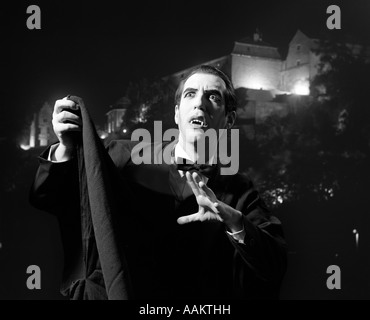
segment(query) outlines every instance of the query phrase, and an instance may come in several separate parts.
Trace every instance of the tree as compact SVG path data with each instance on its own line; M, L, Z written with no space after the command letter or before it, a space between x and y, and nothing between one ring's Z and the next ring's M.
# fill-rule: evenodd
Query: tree
M254 175L259 187L272 206L287 201L297 201L305 199L309 201L327 201L334 198L352 197L365 199L368 188L370 149L370 109L368 103L366 83L370 75L370 67L364 56L360 54L354 55L350 46L329 41L321 43L316 51L321 57L317 76L313 80L311 84L311 97L301 99L297 113L290 113L286 118L271 117L262 124L256 127L257 137L252 144L255 151L252 166L248 171Z
M174 94L175 92L168 82L160 79L158 80L150 81L147 79L142 79L141 81L129 83L126 93L126 97L130 100L131 104L126 113L122 125L130 132L138 128L144 128L148 130L152 133L154 121L162 121L162 127L164 131L174 126L173 115L174 117Z

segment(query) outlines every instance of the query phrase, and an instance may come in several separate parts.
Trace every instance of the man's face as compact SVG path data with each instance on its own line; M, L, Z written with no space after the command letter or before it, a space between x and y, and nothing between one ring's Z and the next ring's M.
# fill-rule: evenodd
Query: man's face
M186 142L194 142L200 139L206 130L212 128L217 131L224 128L226 124L225 107L225 97L226 87L224 81L216 75L201 73L196 73L187 79L184 85L181 97L180 104L175 106L175 121L179 128L181 138Z

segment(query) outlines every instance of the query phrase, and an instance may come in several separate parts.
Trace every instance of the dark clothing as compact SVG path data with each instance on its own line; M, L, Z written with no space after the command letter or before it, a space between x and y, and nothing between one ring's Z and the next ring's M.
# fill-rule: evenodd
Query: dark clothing
M119 140L110 143L108 147L109 154L117 168L120 176L129 187L122 191L122 208L131 208L123 212L125 223L122 223L122 239L128 264L130 278L135 298L169 299L194 298L277 299L279 292L280 284L286 269L286 248L280 221L269 213L252 184L245 176L240 174L229 176L218 175L210 179L207 184L214 192L218 199L243 213L246 235L243 243L238 242L225 232L225 226L219 222L195 222L184 225L177 224L177 217L198 212L198 205L193 195L183 199L179 182L179 175L174 165L168 165L169 161L163 161L170 153L173 143L147 144L145 148L150 150L152 163L157 163L163 160L161 164L146 164L136 165L131 160L134 142ZM46 161L48 150L40 158L40 164L31 194L31 203L39 209L54 213L59 219L64 250L65 268L63 277L62 292L73 295L73 283L81 277L81 241L77 166L75 160L62 163L53 163Z

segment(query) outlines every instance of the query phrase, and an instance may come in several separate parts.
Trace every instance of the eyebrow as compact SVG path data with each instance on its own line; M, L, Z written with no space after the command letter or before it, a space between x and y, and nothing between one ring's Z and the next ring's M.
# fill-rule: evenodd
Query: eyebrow
M223 96L221 91L216 89L212 89L208 90L205 90L205 93L210 94L216 94L220 96L221 97ZM183 91L183 94L185 94L185 93L194 91L196 92L199 90L194 88L189 87L187 88Z
M195 92L199 90L194 88L189 87L187 88L183 91L183 94L186 94L184 93L195 91Z
M221 97L223 97L222 91L215 89L209 89L211 90L206 90L204 91L208 94L212 94L219 95Z

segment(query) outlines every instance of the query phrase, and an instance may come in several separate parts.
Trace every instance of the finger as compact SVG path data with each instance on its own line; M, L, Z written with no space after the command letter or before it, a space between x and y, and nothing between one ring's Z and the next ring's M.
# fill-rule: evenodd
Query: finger
M55 131L58 132L58 135L61 136L66 133L71 132L82 131L81 126L79 126L75 124L70 124L58 123L55 127Z
M207 188L204 182L200 176L197 172L194 172L192 175L194 181L200 193L201 194L205 196L209 196L206 189L205 190L204 186ZM203 189L202 187L203 185Z
M201 177L198 172L193 172L192 174L192 178L200 194L206 195L202 189L200 187L200 182L202 182L203 181Z
M185 224L196 221L199 221L199 213L195 213L190 215L180 217L177 219L177 223L183 225L181 224Z
M199 195L200 195L200 191L199 188L193 179L193 178L190 172L188 171L187 170L186 175L187 181L191 188L193 192L196 197Z
M200 181L198 185L199 185L200 188L205 194L206 195L210 198L212 202L216 202L217 200L217 199L214 193L204 182L205 181Z
M217 214L221 213L220 212L218 209L218 203L216 202L211 202L210 209L212 209L213 212Z
M78 116L68 111L63 111L58 114L55 114L53 117L53 121L61 123L69 123L67 122L73 123L78 125L82 125L82 122L81 117Z
M194 181L198 187L199 189L199 184L202 180L197 172L193 172L192 175L192 177Z
M206 207L213 211L213 212L218 214L219 212L219 210L217 208L218 205L217 204L216 206L217 202L213 202L210 198L206 196L200 195L197 199L198 204L203 207Z
M54 109L54 113L57 114L61 112L65 109L78 110L78 105L77 107L76 103L71 100L67 100L67 98L63 98L63 99L58 100L55 102Z

